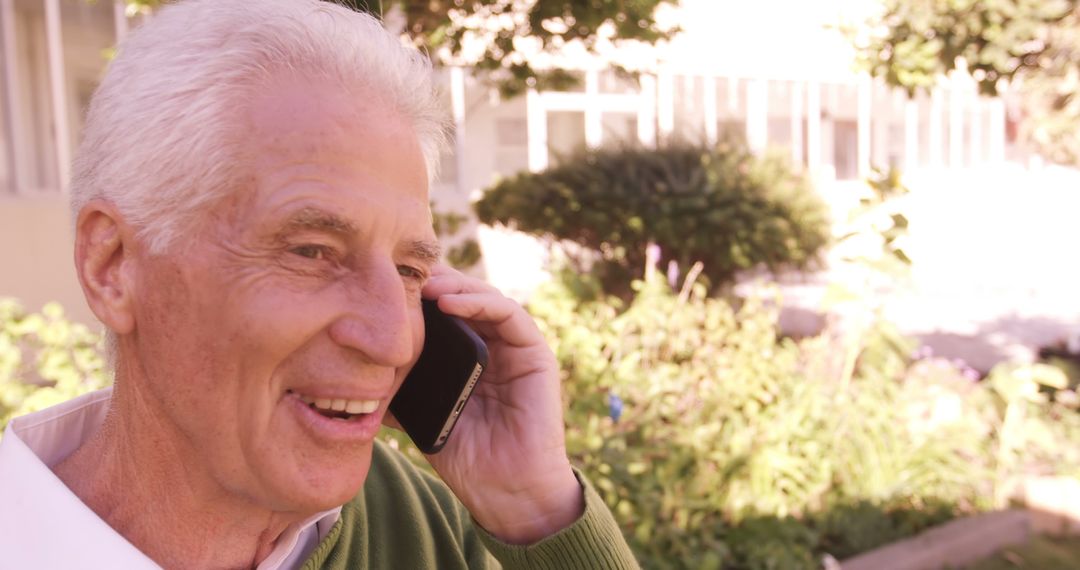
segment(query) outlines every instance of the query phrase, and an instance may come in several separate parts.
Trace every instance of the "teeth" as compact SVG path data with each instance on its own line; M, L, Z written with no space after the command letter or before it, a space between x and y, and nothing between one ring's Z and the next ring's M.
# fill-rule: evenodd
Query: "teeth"
M322 410L342 412L350 414L367 414L372 413L378 409L380 402L379 400L353 400L321 398L314 398L300 394L296 394L299 399L307 404Z
M350 414L366 414L374 412L379 407L379 400L369 400L367 401L353 400L349 401L345 411Z

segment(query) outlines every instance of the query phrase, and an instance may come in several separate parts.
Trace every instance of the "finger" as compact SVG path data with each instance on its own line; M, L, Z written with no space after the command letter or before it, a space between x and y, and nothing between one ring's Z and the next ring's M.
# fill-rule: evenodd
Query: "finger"
M446 294L477 293L490 293L501 294L495 287L479 279L465 275L453 269L443 266L438 266L423 288L422 293L425 298L438 298Z
M438 305L443 312L465 319L479 325L485 325L492 330L499 339L510 345L522 347L544 343L544 338L530 315L515 301L500 294L484 293L463 293L459 294L446 294L439 297Z
M432 277L437 276L451 274L459 274L461 273L449 265L440 262L433 266L431 272Z

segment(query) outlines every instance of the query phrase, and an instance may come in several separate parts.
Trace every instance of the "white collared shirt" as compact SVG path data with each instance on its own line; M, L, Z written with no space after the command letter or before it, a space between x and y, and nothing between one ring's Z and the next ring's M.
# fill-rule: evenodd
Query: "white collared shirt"
M113 529L86 505L50 470L81 446L103 422L109 407L111 388L91 393L35 413L11 420L0 442L0 562L6 568L97 568L156 569L161 568ZM258 570L281 570L298 568L330 530L341 514L339 507L315 515L288 527L278 540L269 556L259 564Z

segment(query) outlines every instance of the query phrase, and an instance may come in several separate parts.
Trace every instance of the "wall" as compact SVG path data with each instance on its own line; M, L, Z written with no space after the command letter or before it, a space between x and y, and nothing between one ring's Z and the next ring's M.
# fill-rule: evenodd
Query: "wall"
M75 274L72 259L72 232L68 217L66 199L63 195L19 198L0 198L0 251L0 296L15 297L28 309L38 310L45 302L59 301L74 319L89 324L96 322L85 302Z

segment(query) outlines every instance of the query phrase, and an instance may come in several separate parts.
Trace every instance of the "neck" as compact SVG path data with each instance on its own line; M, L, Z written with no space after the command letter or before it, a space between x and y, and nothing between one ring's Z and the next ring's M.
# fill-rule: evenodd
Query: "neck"
M217 483L179 432L166 425L148 400L125 388L129 383L118 380L106 419L100 430L70 456L54 467L54 472L88 507L142 552L164 567L233 568L252 568L269 555L277 539L287 526L304 518L304 514L275 512L227 490Z

